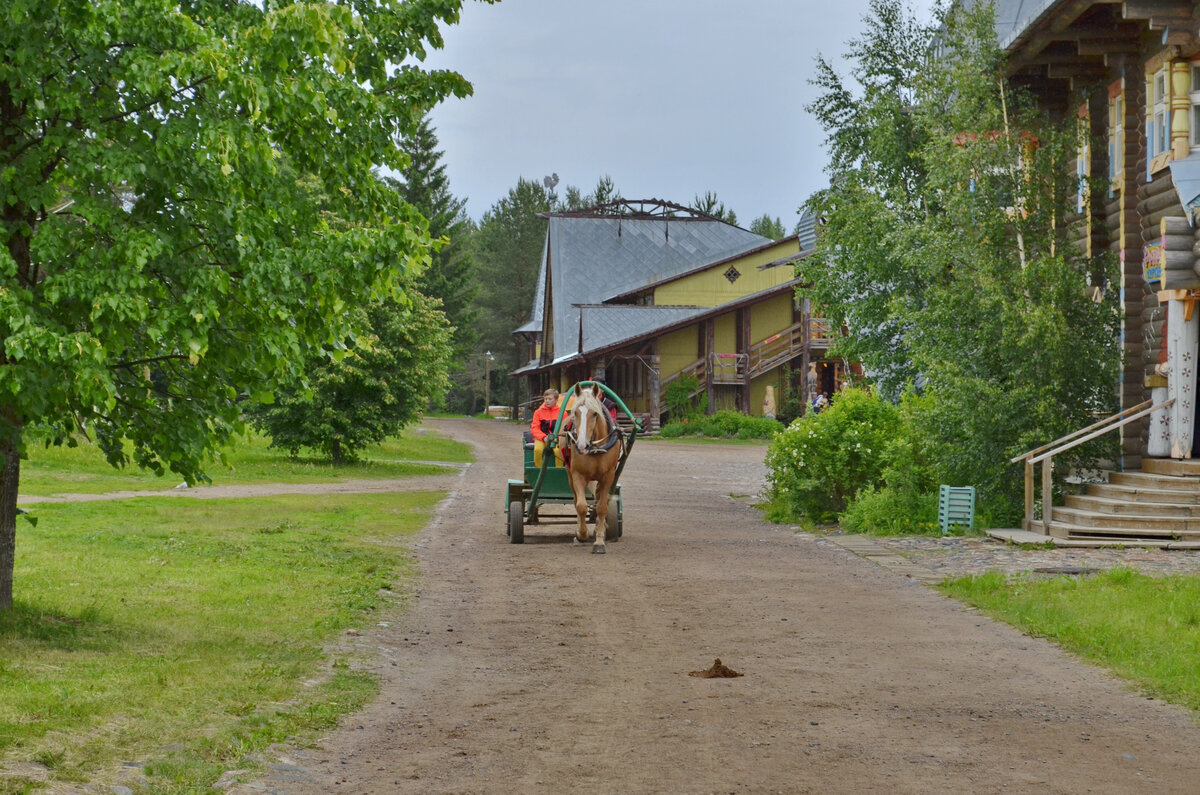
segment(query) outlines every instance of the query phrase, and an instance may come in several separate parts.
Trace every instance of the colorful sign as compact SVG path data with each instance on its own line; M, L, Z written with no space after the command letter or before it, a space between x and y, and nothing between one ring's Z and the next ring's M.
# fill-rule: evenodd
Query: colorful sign
M1144 280L1148 283L1152 284L1160 282L1162 278L1163 258L1163 252L1162 239L1144 245L1142 259Z

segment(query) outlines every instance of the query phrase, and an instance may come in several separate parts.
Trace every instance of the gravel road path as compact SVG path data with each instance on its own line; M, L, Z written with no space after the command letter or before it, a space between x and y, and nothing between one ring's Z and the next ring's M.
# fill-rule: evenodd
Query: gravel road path
M437 430L475 445L477 462L449 481L452 492L416 543L422 581L407 606L351 639L383 681L381 697L310 749L284 749L265 779L234 787L240 793L559 792L999 792L1192 793L1200 780L1200 730L1190 713L1136 694L1100 670L1077 661L1045 641L1024 636L906 577L816 537L763 522L751 504L764 477L761 446L689 446L660 441L636 445L624 475L625 535L602 557L570 544L567 527L527 530L527 544L509 545L504 534L503 483L520 471L519 429L511 424L463 420L429 420ZM718 658L744 676L718 679L690 677Z

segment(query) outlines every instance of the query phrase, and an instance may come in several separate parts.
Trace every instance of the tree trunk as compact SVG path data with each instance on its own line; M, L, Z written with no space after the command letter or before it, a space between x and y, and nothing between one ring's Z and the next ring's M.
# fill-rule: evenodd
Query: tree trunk
M19 481L19 450L20 426L15 420L11 408L2 409L3 418L0 422L12 428L11 435L0 439L0 535L0 613L11 609L13 601L13 578L15 562L15 545L18 489Z

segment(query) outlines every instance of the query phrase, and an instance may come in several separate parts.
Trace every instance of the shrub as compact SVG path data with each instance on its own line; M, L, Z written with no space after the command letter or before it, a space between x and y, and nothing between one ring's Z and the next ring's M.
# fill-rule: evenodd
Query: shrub
M767 496L771 504L769 516L775 519L795 520L805 518L820 522L832 521L862 489L882 484L886 461L885 450L903 432L900 412L896 407L859 389L848 389L838 394L829 408L819 414L811 414L795 421L776 437L765 459L769 470Z
M711 435L733 436L737 434L743 420L750 419L739 412L727 410L723 410L715 413L707 419L707 423L717 426L719 432Z
M681 422L670 422L660 427L659 435L664 438L678 438L686 434L688 430L688 424Z
M664 394L664 401L666 405L668 414L672 422L701 417L706 413L708 405L707 395L702 392L693 399L692 395L700 387L699 381L694 375L683 375L668 385Z
M770 439L783 430L784 426L779 420L764 417L742 417L736 433L737 437L743 439Z
M746 416L734 411L720 411L710 417L666 423L660 430L659 435L665 438L676 438L689 435L706 436L718 438L769 439L782 430L783 426L779 421L770 418Z
M920 494L887 486L880 488L868 488L860 491L845 511L838 517L842 528L850 532L877 535L940 535L941 531L937 520L938 498L936 494Z

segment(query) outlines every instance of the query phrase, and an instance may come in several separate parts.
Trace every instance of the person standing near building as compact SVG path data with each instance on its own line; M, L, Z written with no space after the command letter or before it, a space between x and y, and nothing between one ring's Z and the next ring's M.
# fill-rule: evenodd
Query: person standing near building
M541 468L547 435L552 431L560 413L560 394L555 388L549 388L544 392L542 404L534 411L531 421L530 430L534 440L534 466ZM557 465L562 467L563 463L562 451L556 447L554 451Z

